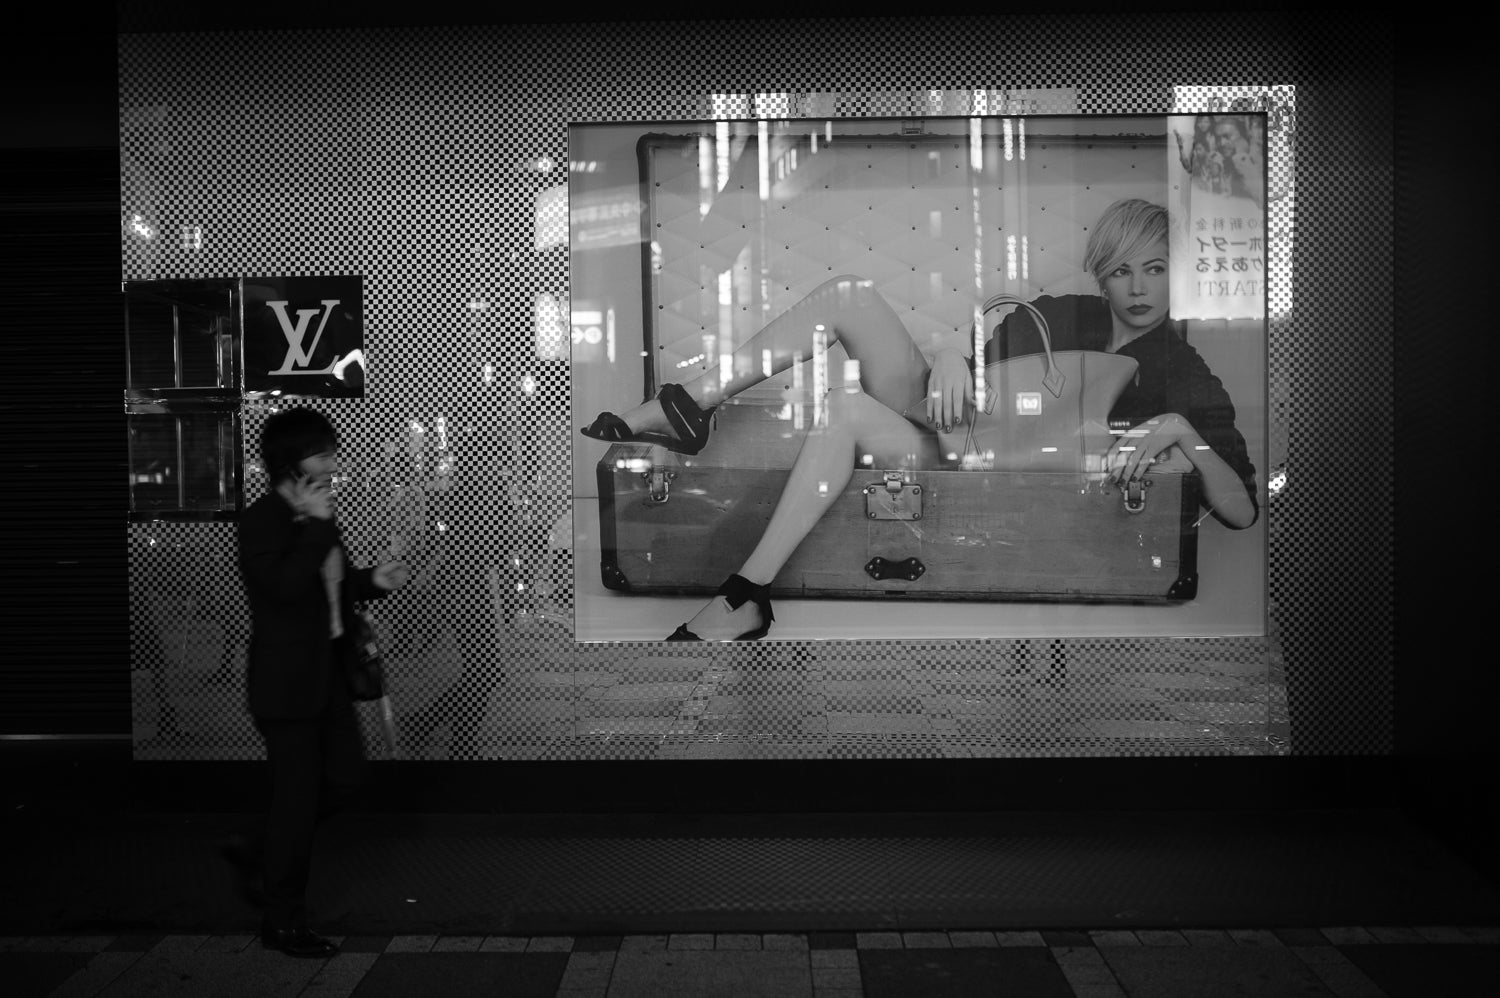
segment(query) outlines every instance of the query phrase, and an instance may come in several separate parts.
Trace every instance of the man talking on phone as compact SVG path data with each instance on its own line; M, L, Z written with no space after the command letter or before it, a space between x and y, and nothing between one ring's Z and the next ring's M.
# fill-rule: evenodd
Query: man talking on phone
M306 898L316 824L367 781L367 761L342 662L352 635L354 603L381 597L407 583L408 567L396 560L369 567L354 567L348 559L337 522L333 481L338 469L338 434L328 418L312 408L292 408L273 413L264 424L259 445L271 488L245 510L239 526L239 569L248 595L251 618L247 679L248 709L264 740L270 772L270 799L258 852L263 910L262 945L296 956L327 957L337 952L337 945L309 928Z

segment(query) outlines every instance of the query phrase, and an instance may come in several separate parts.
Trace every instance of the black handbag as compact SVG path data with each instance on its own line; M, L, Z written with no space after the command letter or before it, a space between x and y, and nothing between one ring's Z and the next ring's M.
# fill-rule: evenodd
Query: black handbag
M348 650L344 657L349 690L352 698L357 701L376 701L387 695L383 655L373 621L368 614L362 611L353 613L353 628L349 638Z

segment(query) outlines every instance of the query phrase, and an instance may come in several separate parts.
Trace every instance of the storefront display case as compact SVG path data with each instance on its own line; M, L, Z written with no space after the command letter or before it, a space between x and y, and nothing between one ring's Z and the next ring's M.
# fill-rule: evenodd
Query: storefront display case
M240 509L242 494L240 413L241 283L233 279L128 281L124 285L127 375L124 403L127 423L131 520L213 520L231 517Z

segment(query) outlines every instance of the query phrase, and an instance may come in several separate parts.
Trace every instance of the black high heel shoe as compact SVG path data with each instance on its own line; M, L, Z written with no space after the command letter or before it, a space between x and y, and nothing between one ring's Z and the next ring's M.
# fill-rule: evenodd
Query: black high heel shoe
M756 585L737 574L732 574L719 588L715 595L724 597L732 610L736 610L746 602L754 602L761 612L762 624L756 629L744 632L732 639L738 641L757 640L767 634L774 618L769 597L770 585ZM683 623L665 641L704 641Z
M634 431L617 415L608 411L600 413L592 423L580 430L583 435L611 443L625 443L636 442L658 444L674 452L690 455L697 455L707 443L716 406L701 408L679 384L667 384L662 387L656 396L676 437L655 431Z

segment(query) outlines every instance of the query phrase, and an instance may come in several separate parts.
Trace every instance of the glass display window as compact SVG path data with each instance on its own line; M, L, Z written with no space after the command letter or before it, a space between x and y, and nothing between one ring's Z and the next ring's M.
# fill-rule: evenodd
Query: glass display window
M130 515L133 520L154 519L212 520L234 515L241 505L240 433L241 369L241 283L234 279L125 282L124 288L128 378L124 401L127 424Z

